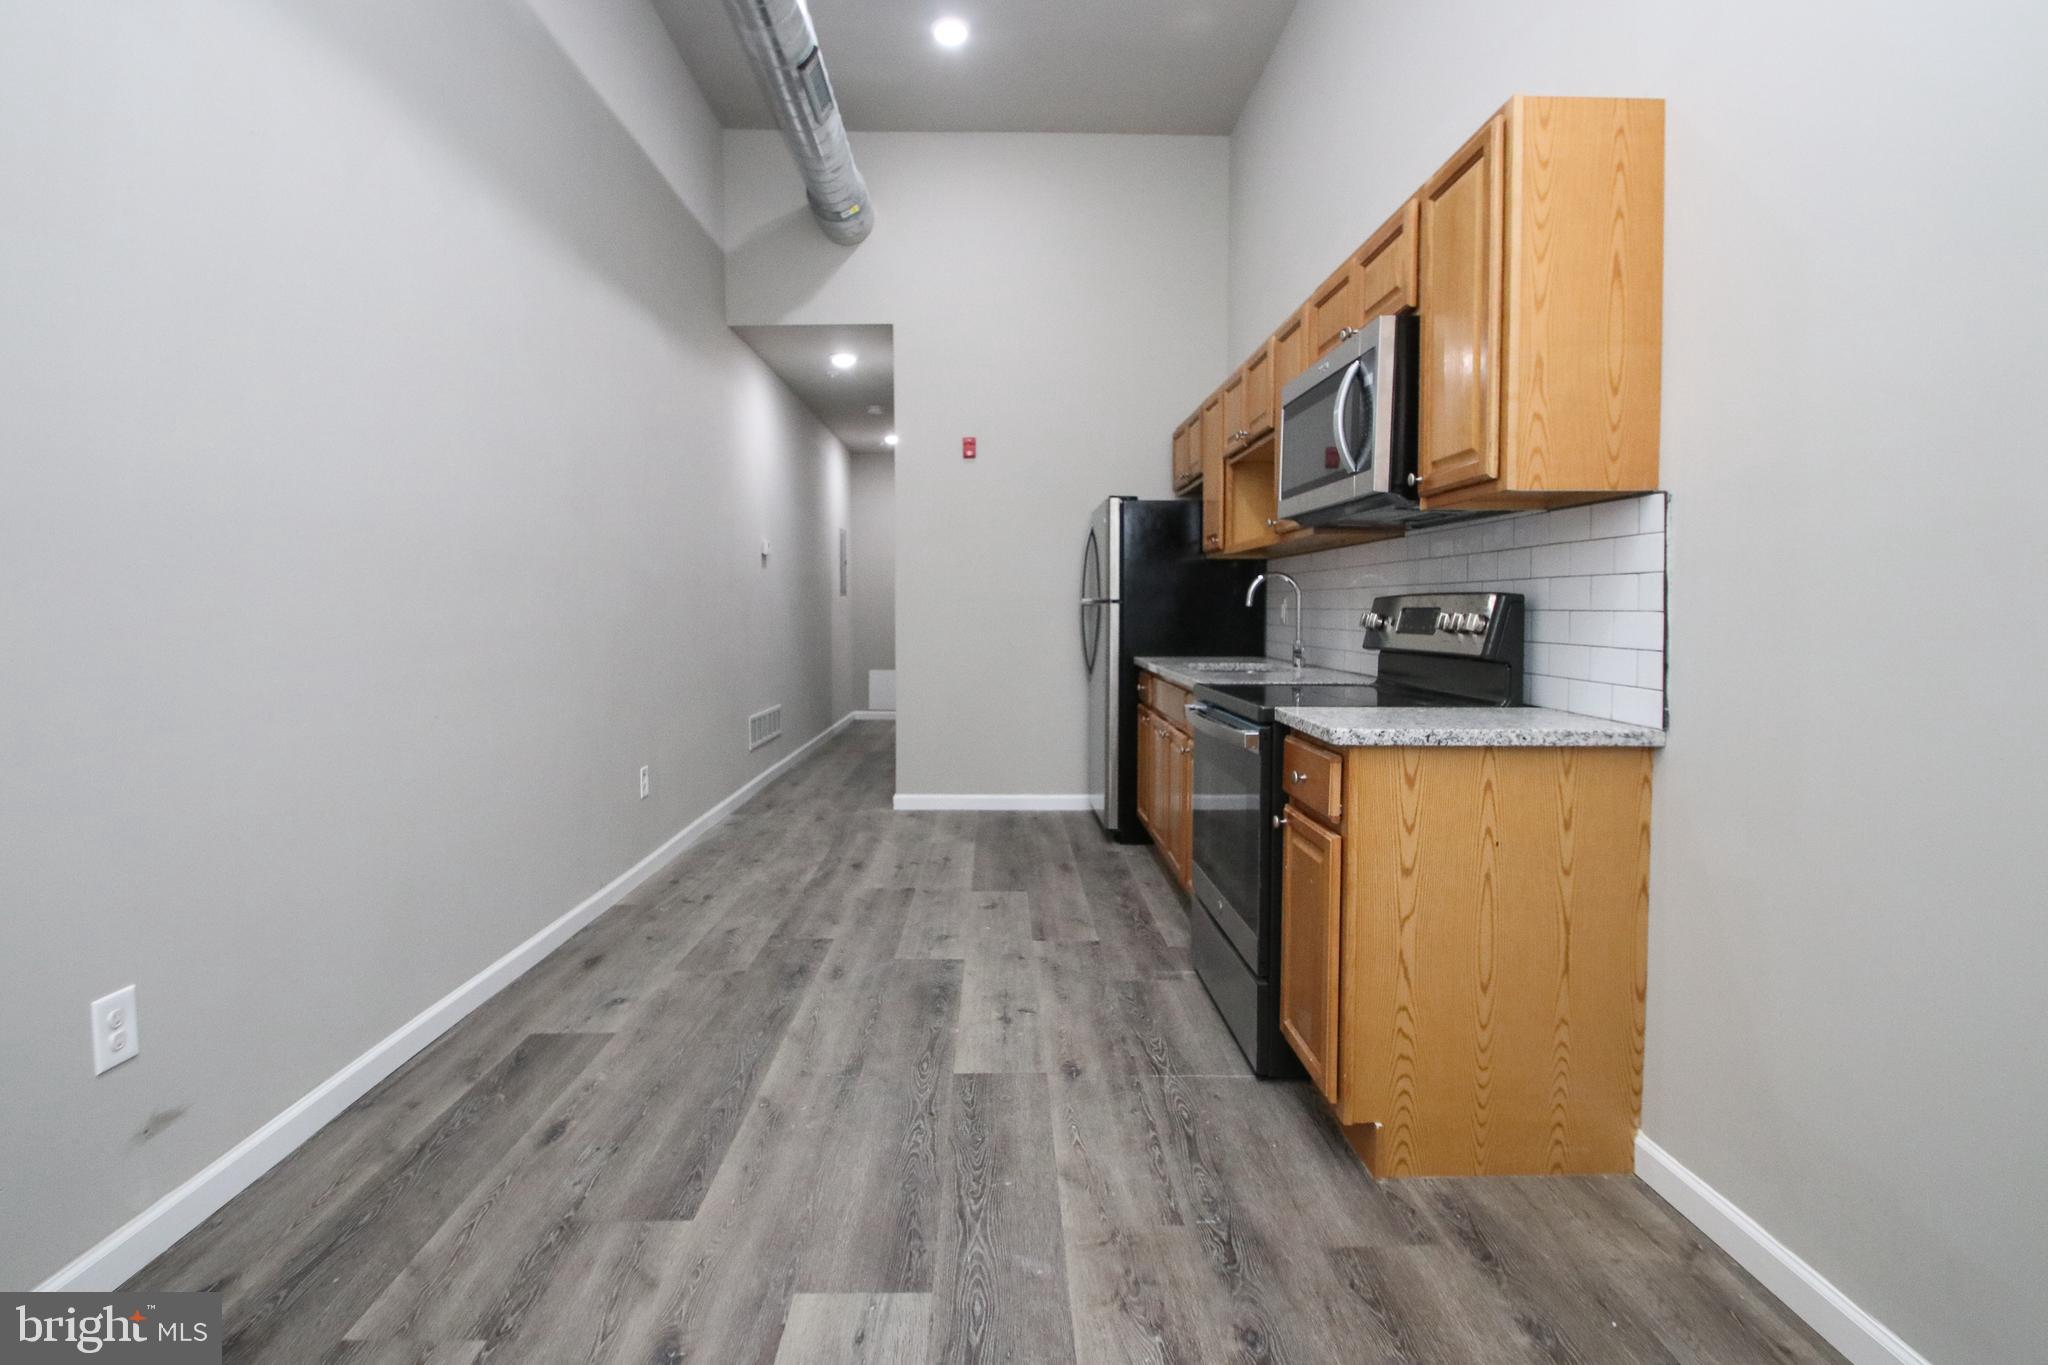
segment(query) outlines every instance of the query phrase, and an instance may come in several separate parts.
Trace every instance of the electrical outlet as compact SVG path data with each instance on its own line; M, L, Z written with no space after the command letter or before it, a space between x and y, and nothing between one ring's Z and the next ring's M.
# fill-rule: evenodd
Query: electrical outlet
M639 799L645 799L650 795L651 787L650 767L642 766L639 771Z
M136 988L133 984L92 1002L91 1019L95 1075L101 1074L139 1054L139 1024L136 1008Z

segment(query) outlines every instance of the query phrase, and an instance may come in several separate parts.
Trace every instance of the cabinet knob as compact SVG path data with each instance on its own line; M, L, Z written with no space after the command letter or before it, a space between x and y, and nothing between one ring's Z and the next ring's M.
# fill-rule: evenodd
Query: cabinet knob
M1278 524L1277 518L1265 518L1265 525L1270 528L1277 528Z
M1289 817L1284 813L1272 817L1273 828L1278 829L1284 827L1289 823Z
M1290 783L1295 784L1300 784L1307 781L1308 776L1305 772L1297 770L1291 770L1289 776Z
M1410 472L1406 477L1407 484L1410 488L1417 486L1420 477L1415 473Z

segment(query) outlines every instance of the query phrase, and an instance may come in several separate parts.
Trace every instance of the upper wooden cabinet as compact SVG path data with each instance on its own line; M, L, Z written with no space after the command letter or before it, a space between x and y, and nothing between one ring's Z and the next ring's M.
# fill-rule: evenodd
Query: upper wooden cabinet
M1249 445L1274 431L1277 425L1277 386L1274 381L1273 344L1270 340L1260 346L1243 366L1244 415L1243 420L1244 444Z
M1365 319L1360 311L1356 272L1352 262L1346 261L1311 296L1304 310L1308 341L1303 361L1304 367L1320 358L1342 340L1348 332L1358 328Z
M1172 441L1172 457L1173 465L1172 486L1177 492L1185 489L1201 478L1199 443L1200 414L1198 410L1174 430Z
M1418 201L1412 198L1359 249L1352 260L1360 321L1416 308L1419 295L1417 273L1417 242Z
M1664 111L1661 100L1516 97L1434 175L1419 196L1417 239L1420 346L1418 464L1421 492L1428 505L1513 508L1657 488L1660 417Z
M1222 422L1224 437L1224 449L1226 456L1243 449L1246 443L1246 432L1244 428L1246 400L1246 370L1241 368L1225 381L1222 391L1223 397Z
M1205 549L1243 553L1264 537L1268 556L1324 547L1333 533L1294 528L1244 502L1234 535L1222 525L1226 493L1216 488L1224 456L1247 457L1280 425L1284 387L1369 318L1412 309L1419 317L1417 468L1413 487L1425 507L1511 510L1578 503L1657 489L1659 476L1664 114L1662 101L1516 96L1336 269L1217 392L1186 446L1176 442L1175 488L1205 482ZM1200 473L1184 473L1180 460L1192 457Z
M1202 504L1203 547L1205 551L1220 552L1223 548L1223 463L1225 452L1224 393L1219 390L1204 403L1201 411L1199 449L1201 476L1203 480Z
M1305 305L1289 317L1272 336L1269 343L1274 377L1274 410L1276 423L1280 412L1285 385L1298 376L1314 359L1307 351L1307 309Z
M1420 202L1421 288L1430 302L1420 321L1419 372L1420 412L1416 464L1425 497L1497 478L1499 471L1499 389L1502 265L1502 193L1506 119L1491 119L1426 186Z

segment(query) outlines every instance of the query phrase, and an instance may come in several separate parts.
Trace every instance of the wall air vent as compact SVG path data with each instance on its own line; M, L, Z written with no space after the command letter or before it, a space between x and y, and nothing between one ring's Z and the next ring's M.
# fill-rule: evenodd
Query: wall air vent
M753 714L749 719L749 750L757 749L779 738L782 732L782 709L779 704Z

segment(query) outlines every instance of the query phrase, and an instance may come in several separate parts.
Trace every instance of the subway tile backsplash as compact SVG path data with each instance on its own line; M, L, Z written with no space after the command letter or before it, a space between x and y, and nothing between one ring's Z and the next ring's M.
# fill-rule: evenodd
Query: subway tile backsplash
M1361 648L1360 616L1378 595L1446 588L1521 592L1527 605L1525 693L1530 704L1650 726L1666 724L1665 614L1667 495L1654 494L1591 506L1514 515L1417 532L1402 538L1273 561L1270 568L1293 575L1303 588L1303 641L1311 664L1376 674L1376 654ZM1293 595L1282 588L1267 597L1267 654L1286 658L1293 641Z

